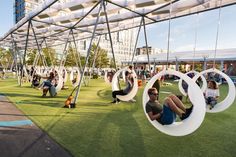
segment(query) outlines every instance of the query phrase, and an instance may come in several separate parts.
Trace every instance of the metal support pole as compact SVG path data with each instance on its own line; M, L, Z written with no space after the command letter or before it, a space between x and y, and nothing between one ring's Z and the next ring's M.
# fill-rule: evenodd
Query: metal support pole
M87 53L85 64L83 68L83 71L81 77L80 75L80 80L78 85L77 87L79 88L77 88L75 97L73 103L76 103L78 98L79 93L81 88L81 83L85 73L85 69L87 64L88 64L88 60L91 52L92 43L95 36L95 34L97 27L100 15L101 9L102 9L103 1L100 2L100 7L98 13L97 19L96 20L96 24L95 24L92 36L89 47Z
M145 20L143 16L142 18L144 31L145 41L146 47L147 57L148 61L149 71L151 71L150 61L149 57L148 46L147 35L146 31Z
M98 53L98 50L100 42L101 37L100 35L97 43L97 46L94 52L94 59L92 65L92 72L90 72L89 80L87 85L89 85L90 79L91 79L91 75L92 75L94 71L96 58Z
M131 62L131 65L133 65L134 56L136 56L137 52L136 50L139 37L140 32L142 25L142 19L141 19L138 31L135 43L134 50ZM135 54L135 52L136 52L136 53Z
M77 67L79 67L81 73L82 71L82 66L80 56L80 54L77 48L76 40L75 39L73 29L72 31L72 35L73 41L75 48L76 53L75 57L76 61ZM77 57L76 56L78 56L78 63L77 61ZM79 61L79 66L78 64Z
M17 58L17 46L13 36L13 34L11 34L12 42L12 46L13 52L14 60L13 64L15 62L15 66L16 70L15 68L16 72L16 76L18 76L18 71ZM12 68L13 70L13 67ZM14 65L13 65L13 66L14 66Z
M221 71L225 70L224 69L224 61L222 60L219 62L221 63L220 70Z
M106 21L108 32L109 37L110 41L111 48L113 57L114 64L115 66L116 71L117 69L115 57L113 46L113 44L111 34L109 23L107 14L106 10L106 6L105 1L102 1L102 2L104 9L104 10Z
M34 30L32 22L30 21L31 28L35 39L38 51L39 54L42 60L44 68L46 68L45 65L46 67L46 62L44 57L43 56L41 52L42 52L42 47L40 48L36 35L35 30Z
M68 37L66 41L64 49L62 55L59 67L59 71L62 69L60 68L64 66L67 54L67 48L69 40L70 34L71 34L71 30L70 29L68 36ZM65 58L64 59L64 57L65 57Z
M155 75L156 73L156 59L154 57L154 66L153 69L154 67L153 71Z
M22 86L22 80L23 74L24 70L23 72L23 67L25 66L26 60L26 55L28 44L29 34L31 19L28 23L27 32L26 40L24 53L23 60L23 65L21 65L21 73L20 82L20 86Z
M80 57L81 56L78 50L78 49L75 38L73 30L71 29L73 41L75 48L75 54L73 53L75 56L76 61L76 65L79 69L80 73L84 72L82 71L83 69L82 70L82 65ZM85 80L83 77L83 82L85 86L87 85ZM77 62L77 58L78 56L78 60Z
M176 69L174 70L179 71L179 64L177 56L176 59Z
M51 62L52 67L54 67L53 59L51 53L49 51L49 55ZM49 48L47 43L46 38L44 38L44 42L47 49L48 51Z
M206 57L204 57L203 70L203 71L207 69L207 64Z

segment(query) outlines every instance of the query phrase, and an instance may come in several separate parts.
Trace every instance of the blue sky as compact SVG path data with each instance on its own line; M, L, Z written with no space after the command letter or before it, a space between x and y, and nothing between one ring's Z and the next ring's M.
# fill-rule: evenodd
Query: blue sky
M0 29L0 36L1 38L4 34L5 33L12 27L13 27L14 22L13 13L13 0L1 0L0 3L0 18L1 22Z
M185 50L189 51L193 50L195 37L195 30L197 25L197 35L196 50L204 50L215 49L216 38L218 19L219 9L206 12L197 15L193 15L171 20L170 50L175 51L185 51ZM218 49L231 48L236 48L236 24L235 20L236 14L236 6L231 6L227 7L221 9L221 17L219 31L219 35L217 47ZM152 25L147 26L148 42L150 46L163 49L167 49L167 42L168 22L157 23ZM143 32L140 32L139 45L145 45Z
M206 50L215 48L216 36L217 25L218 19L218 15L219 9L211 11L202 13L197 16L195 15L188 16L172 20L171 23L170 51L192 51L194 46L195 34L195 26L197 26L197 39L196 50ZM236 48L236 21L235 23L236 11L235 6L231 6L222 8L221 15L221 22L219 32L218 49L231 48ZM147 26L148 42L149 45L156 48L167 49L167 40L168 22L163 22ZM0 0L0 17L1 21L0 30L0 36L2 36L12 27L14 22L13 17L13 0ZM139 41L137 46L141 46L145 45L143 31L141 31ZM198 19L198 22L195 20Z

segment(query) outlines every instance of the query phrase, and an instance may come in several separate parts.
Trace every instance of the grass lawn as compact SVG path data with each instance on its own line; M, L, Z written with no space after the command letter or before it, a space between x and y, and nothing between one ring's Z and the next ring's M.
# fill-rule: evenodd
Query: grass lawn
M76 109L68 109L62 108L67 97L71 91L72 87L68 83L69 89L60 92L56 98L41 98L42 92L31 88L29 84L22 85L24 86L19 88L14 79L0 80L0 93L4 94L22 111L36 124L76 157L84 156L89 157L120 157L125 156L129 157L133 156L140 157L153 157L155 156L162 157L232 157L236 155L236 102L226 111L215 114L207 113L205 119L199 129L190 135L182 137L174 137L166 135L155 129L149 122L145 116L141 102L142 98L142 87L136 97L137 103L131 103L109 104L112 100L111 93L111 87L102 80L91 80L90 87L82 87ZM160 88L164 91L170 91L177 94L179 93L176 84ZM227 93L227 87L222 84L220 92L223 98ZM166 95L161 94L161 98Z

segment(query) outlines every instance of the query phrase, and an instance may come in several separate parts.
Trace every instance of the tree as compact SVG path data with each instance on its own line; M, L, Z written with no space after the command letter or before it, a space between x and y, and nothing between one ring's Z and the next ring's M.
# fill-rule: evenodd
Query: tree
M8 68L10 64L13 60L13 58L10 50L5 50L2 48L0 48L0 56L1 64L4 68Z
M27 60L26 58L26 64L29 65L33 65L34 60L36 56L37 50L36 49L32 49L34 50L30 50L27 54L26 56Z
M103 68L108 66L109 64L109 59L107 55L107 51L101 48L102 47L97 47L97 45L95 44L93 44L91 50L91 54L89 58L89 64L91 68L94 60L95 55L96 56L95 61L95 67L98 68ZM95 50L96 52L98 54L95 54Z
M79 65L78 55L76 53L77 51L71 46L69 46L67 52L68 50L65 63L65 66L77 66L76 61L78 63L78 67Z
M41 52L43 56L46 61L46 63L49 67L50 66L56 63L57 62L56 53L54 49L50 48L43 48ZM33 65L36 55L37 53L38 55L38 50L36 49L32 49L31 51L30 49L28 53L27 51L27 57L26 64L31 65ZM39 58L38 63L35 64L38 65L42 66L43 64L42 58L39 54Z
M43 50L42 50L46 61L48 66L51 66L56 64L57 62L56 53L55 49L49 48L43 48Z

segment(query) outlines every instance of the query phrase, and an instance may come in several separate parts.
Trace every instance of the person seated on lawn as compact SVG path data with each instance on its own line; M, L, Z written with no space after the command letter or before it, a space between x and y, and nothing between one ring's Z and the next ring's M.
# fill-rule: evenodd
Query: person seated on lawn
M131 90L133 86L133 82L134 84L133 79L131 73L128 71L126 71L125 74L126 85L125 89L120 90L116 91L113 91L112 94L113 99L115 99L110 103L117 103L121 101L115 96L120 95L127 95Z
M210 105L210 109L212 109L217 103L217 101L220 95L219 89L215 81L214 80L210 80L209 82L208 80L208 86L204 93L205 100L207 105Z
M158 94L158 92L156 88L151 88L149 89L148 90L149 100L146 104L146 112L151 120L157 120L160 124L165 125L169 125L176 121L176 113L180 118L182 120L188 118L192 111L193 107L193 105L189 108L187 109L177 96L173 95L170 95L165 98L164 103L162 106L156 98Z
M45 97L50 87L51 89L52 85L53 87L55 83L55 76L54 72L50 72L49 75L49 77L40 77L47 80L43 81L43 82L40 86L39 88L41 88L41 85L43 89L43 93L42 97Z

